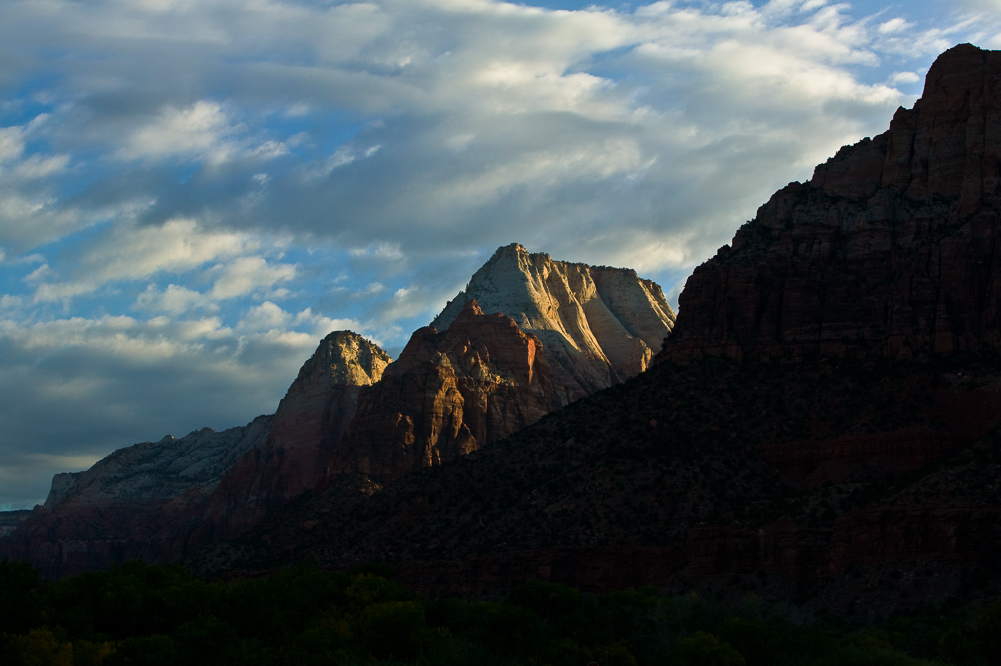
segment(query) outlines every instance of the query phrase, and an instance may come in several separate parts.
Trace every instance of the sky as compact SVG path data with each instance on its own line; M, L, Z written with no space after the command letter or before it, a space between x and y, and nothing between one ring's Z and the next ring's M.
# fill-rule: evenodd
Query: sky
M210 426L220 431L272 411L320 339L331 330L350 329L372 339L396 357L413 330L428 323L498 246L515 242L558 259L630 267L661 284L674 303L686 277L785 183L810 179L814 167L845 145L885 131L896 107L913 105L933 58L958 42L1001 49L1001 0L830 1L822 0L502 3L494 0L375 0L355 3L317 0L2 0L0 15L0 509L28 508L44 500L53 473L84 469L117 448Z

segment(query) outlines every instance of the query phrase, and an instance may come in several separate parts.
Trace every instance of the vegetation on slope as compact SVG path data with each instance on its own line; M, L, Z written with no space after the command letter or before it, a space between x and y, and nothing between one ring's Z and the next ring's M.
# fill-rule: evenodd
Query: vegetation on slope
M1001 605L969 610L946 619L937 614L896 617L877 627L857 627L829 618L802 623L793 607L769 606L750 596L736 609L692 596L667 596L653 587L590 597L564 585L528 581L501 599L422 598L389 579L386 565L367 565L345 573L330 573L308 565L282 570L267 578L206 582L195 578L179 566L128 563L108 572L90 572L56 582L44 582L29 564L4 560L0 566L0 660L9 665L223 664L258 665L381 664L433 666L455 664L584 666L593 660L602 666L661 664L751 666L806 664L883 664L909 666L932 663L991 666L1001 662Z

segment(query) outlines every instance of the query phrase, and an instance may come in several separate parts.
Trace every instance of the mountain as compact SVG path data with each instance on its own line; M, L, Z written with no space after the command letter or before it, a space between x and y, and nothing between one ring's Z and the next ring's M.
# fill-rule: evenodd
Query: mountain
M377 345L350 331L330 333L302 368L273 417L260 417L247 426L219 433L206 429L177 440L170 438L117 451L84 473L56 474L48 500L25 520L17 516L0 548L6 556L30 559L52 578L133 558L165 562L187 556L205 544L239 537L290 502L330 486L365 493L425 467L439 465L503 439L583 394L579 383L563 370L574 388L553 379L547 352L537 336L521 329L509 315L493 311L485 314L474 300L466 300L454 315L437 319L442 329L428 327L417 330L395 363ZM633 271L554 262L545 255L529 255L520 245L500 249L481 272L502 283L518 284L543 270L553 284L562 280L566 289L548 302L556 321L574 322L576 338L561 338L578 360L586 357L573 346L577 338L591 345L586 367L607 382L616 381L628 366L613 367L609 358L622 360L621 349L634 350L632 372L644 368L652 356L650 348L625 328L652 341L669 329L673 317L657 284L639 279ZM628 313L613 321L612 310L632 302ZM525 258L535 269L502 259L509 255ZM589 332L586 310L598 337ZM556 355L571 358L560 346Z
M963 352L996 354L1001 348L1001 273L998 269L998 215L1001 190L1001 84L996 79L1001 63L1001 54L962 44L943 54L928 72L924 93L912 110L898 108L887 132L843 149L816 170L809 183L793 183L776 193L715 257L696 269L679 299L680 319L662 356L678 359L704 355L744 356L873 356L904 360Z
M677 323L651 368L628 381L579 400L505 440L439 467L424 469L364 496L341 485L289 505L243 539L204 551L190 562L206 572L228 567L267 568L308 555L333 568L369 560L391 561L403 581L435 593L497 593L533 576L597 591L647 584L727 598L754 592L768 599L792 599L818 612L872 613L1001 597L1001 491L1001 355L998 348L998 247L1001 54L962 44L940 55L928 73L924 95L912 110L898 110L887 133L842 149L805 183L794 183L776 193L718 254L694 271L681 296Z
M589 266L585 264L555 261L543 253L531 254L519 244L512 244L498 249L488 262L475 273L466 288L447 304L430 326L443 331L458 316L467 300L476 300L485 313L499 312L511 317L522 330L539 337L551 365L553 382L564 387L562 404L590 395L644 371L673 327L676 316L656 283L640 278L630 269Z
M381 381L362 393L356 417L326 470L329 478L344 474L360 473L383 485L415 471L450 461L504 438L532 424L559 405L562 396L555 393L543 347L538 338L521 330L510 317L500 313L485 315L475 300L467 302L457 318L441 333L431 326L416 331L396 362L387 369Z
M261 444L246 452L225 474L210 500L208 532L202 535L202 540L238 536L261 520L268 512L284 505L287 501L315 488L325 476L327 465L341 438L354 417L362 388L378 382L391 362L390 357L375 344L350 331L335 331L324 338L311 358L305 362L277 409L266 437Z
M84 472L54 476L51 493L44 506L38 506L18 528L0 542L0 552L4 557L29 560L53 578L105 567L124 560L173 561L190 554L192 532L207 511L211 495L227 470L247 451L260 444L268 433L271 417L262 415L246 426L218 432L205 428L178 439L168 435L157 442L146 442L117 450Z

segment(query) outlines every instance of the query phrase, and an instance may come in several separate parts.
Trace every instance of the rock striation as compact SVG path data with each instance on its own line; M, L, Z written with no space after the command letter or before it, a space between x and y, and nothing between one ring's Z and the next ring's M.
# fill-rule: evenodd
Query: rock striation
M363 473L381 485L418 469L442 464L506 437L536 422L561 403L562 396L555 393L548 363L539 338L522 330L507 314L484 314L475 300L469 300L444 332L428 326L415 332L397 360L385 372L380 382L361 391L355 417L328 469L328 479L346 473Z
M0 511L0 537L13 533L31 514L32 510L12 510L8 511Z
M864 356L909 359L960 352L1001 352L1001 245L997 244L1001 189L1001 54L964 44L942 54L929 70L923 95L911 110L898 109L887 132L844 149L816 169L809 183L793 183L777 192L716 256L695 270L679 300L681 316L661 357L679 360L705 355L756 357Z
M209 511L211 533L204 538L231 538L243 533L270 511L315 488L324 477L329 463L342 437L355 415L361 389L378 382L391 362L390 357L375 344L350 331L335 331L324 338L313 355L303 366L275 413L267 437L261 444L246 452L226 474L212 496Z
M512 244L498 249L488 262L475 273L465 289L449 302L430 325L442 331L457 318L468 300L475 300L485 313L500 312L512 318L521 329L536 336L543 344L552 369L552 379L562 390L564 404L616 384L645 370L674 324L675 315L658 284L641 278L632 270L557 261L542 253L531 254L520 244Z

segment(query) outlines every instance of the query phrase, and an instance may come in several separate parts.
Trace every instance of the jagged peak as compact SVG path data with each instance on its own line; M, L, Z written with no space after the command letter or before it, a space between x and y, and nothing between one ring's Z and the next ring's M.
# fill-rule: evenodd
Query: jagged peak
M360 335L349 330L339 330L330 333L322 339L313 355L303 365L289 390L293 391L299 383L311 377L325 376L326 380L335 384L363 386L371 384L379 380L384 370L392 361L389 355L376 344Z

